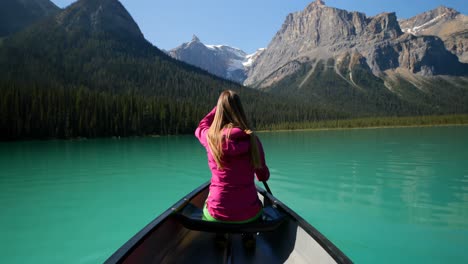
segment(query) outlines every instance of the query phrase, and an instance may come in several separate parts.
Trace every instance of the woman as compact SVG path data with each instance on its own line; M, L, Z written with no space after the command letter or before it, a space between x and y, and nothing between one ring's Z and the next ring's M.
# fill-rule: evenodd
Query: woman
M203 118L195 132L196 136L207 151L208 164L212 174L209 194L204 207L204 218L209 221L215 221L235 223L243 223L253 221L262 214L262 205L258 197L254 181L254 174L261 182L269 179L269 170L265 163L264 153L261 143L249 127L239 96L233 91L228 90L222 92L214 109Z

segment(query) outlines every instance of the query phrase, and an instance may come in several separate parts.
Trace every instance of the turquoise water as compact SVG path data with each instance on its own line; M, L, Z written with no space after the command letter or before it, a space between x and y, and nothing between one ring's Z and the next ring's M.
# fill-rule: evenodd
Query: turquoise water
M355 263L468 263L468 127L453 127L372 129L323 131L260 133L272 175L269 184L274 194L311 223L348 255ZM0 254L2 263L101 263L140 229L188 192L209 179L205 153L193 136L55 141L43 141L0 143Z

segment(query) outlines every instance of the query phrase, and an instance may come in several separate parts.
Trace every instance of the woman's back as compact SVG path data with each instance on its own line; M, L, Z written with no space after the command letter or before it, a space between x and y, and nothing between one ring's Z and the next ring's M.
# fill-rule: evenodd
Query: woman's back
M262 206L257 196L254 180L255 174L259 180L264 181L268 180L269 176L269 171L266 165L262 145L255 135L248 129L241 129L237 124L229 123L217 131L215 136L219 136L219 145L209 141L210 139L209 131L213 123L222 123L222 120L215 121L215 114L220 119L226 116L218 107L225 107L220 103L222 94L217 106L201 120L199 125L195 132L196 136L207 151L208 163L210 169L212 173L210 189L210 193L206 202L206 208L211 216L217 220L226 221L246 221L258 215L261 210ZM213 145L220 148L213 151ZM258 161L253 161L256 154ZM251 153L255 149L254 155Z

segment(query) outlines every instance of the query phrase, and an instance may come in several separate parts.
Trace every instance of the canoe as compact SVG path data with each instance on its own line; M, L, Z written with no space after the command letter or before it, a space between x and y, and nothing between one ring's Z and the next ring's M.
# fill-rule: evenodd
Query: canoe
M206 182L184 197L150 223L134 236L106 260L106 264L118 263L278 263L353 263L346 255L317 230L292 210L268 192L257 186L257 192L264 205L263 217L255 222L243 224L231 224L210 222L201 220L204 202L207 196L210 182ZM252 249L246 248L242 240L242 233L256 233L256 246ZM227 243L221 248L215 242L216 233L227 234Z

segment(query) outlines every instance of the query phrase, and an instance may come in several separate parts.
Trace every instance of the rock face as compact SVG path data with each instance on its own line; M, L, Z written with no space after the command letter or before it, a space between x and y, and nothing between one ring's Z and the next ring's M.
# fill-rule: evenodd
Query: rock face
M468 63L468 16L464 15L453 9L442 6L432 10L421 14L411 18L399 21L403 31L418 36L430 35L437 36L443 40L446 48L451 52L459 57L460 62Z
M258 59L249 72L245 84L256 87L263 88L272 85L298 70L298 64L321 60L334 59L350 51L361 54L365 59L374 76L382 77L387 70L405 69L412 73L426 76L430 75L449 74L461 75L467 72L467 65L460 64L455 56L454 56L444 48L444 44L439 38L430 36L418 37L402 31L396 17L395 13L385 13L372 17L367 17L362 13L342 10L325 6L323 1L316 1L307 6L303 11L288 15L284 23L271 42L266 50Z
M57 15L56 19L59 24L68 30L82 29L88 31L92 34L100 34L104 33L123 38L144 38L144 37L138 26L131 16L121 3L117 0L79 0Z
M373 17L367 17L364 13L346 11L326 6L323 1L314 1L302 11L288 15L284 23L264 52L260 55L248 72L248 77L243 84L285 96L295 96L310 103L358 115L393 115L468 112L468 64L460 63L457 57L446 49L442 40L436 36L418 36L402 31L395 13L383 13Z
M48 0L2 0L0 3L0 37L6 36L14 33L49 15L56 14L60 9L54 4Z
M168 54L172 57L203 69L213 74L226 79L241 83L247 78L246 73L263 48L253 54L248 55L243 51L239 49L224 45L206 45L201 42L198 37L194 35L191 42L185 43L180 46L169 51Z

